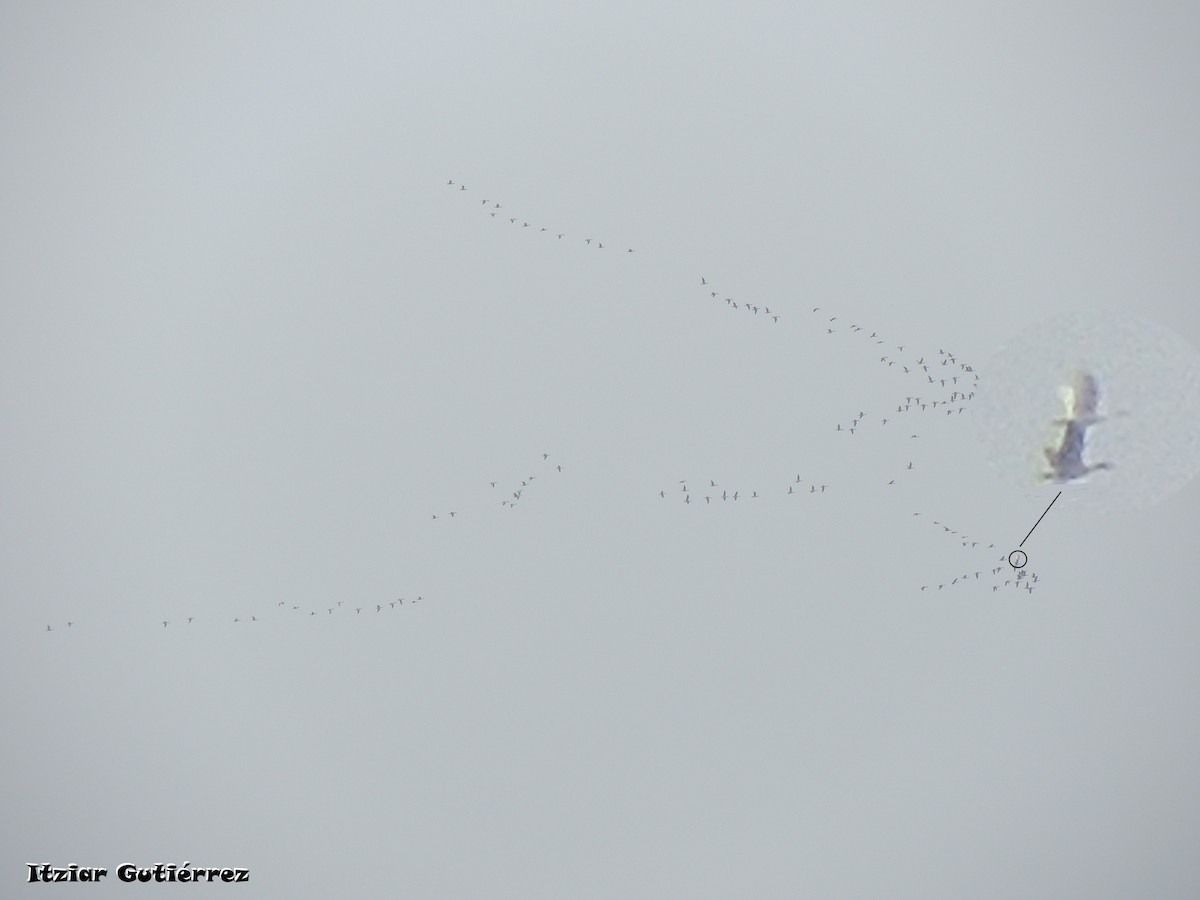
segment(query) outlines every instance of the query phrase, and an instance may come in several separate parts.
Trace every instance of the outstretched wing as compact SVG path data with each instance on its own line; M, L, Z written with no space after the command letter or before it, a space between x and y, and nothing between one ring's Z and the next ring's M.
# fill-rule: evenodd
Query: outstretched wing
M1073 399L1071 413L1072 418L1083 420L1096 419L1099 400L1099 386L1097 378L1089 373L1080 371L1076 375L1072 389Z
M1057 392L1064 405L1064 413L1062 419L1058 420L1060 424L1073 421L1081 422L1085 424L1093 424L1102 418L1098 415L1099 395L1098 379L1089 372L1079 371L1073 376L1071 384L1061 386Z

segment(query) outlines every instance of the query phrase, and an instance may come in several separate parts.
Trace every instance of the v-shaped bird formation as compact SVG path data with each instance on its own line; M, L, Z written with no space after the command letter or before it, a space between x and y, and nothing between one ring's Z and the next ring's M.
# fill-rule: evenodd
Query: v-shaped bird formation
M971 412L979 377L973 366L945 347L920 349L911 337L891 337L864 321L853 321L823 300L802 302L801 298L758 298L720 287L706 274L697 274L692 284L702 309L721 310L734 321L769 329L782 341L804 332L837 348L840 357L853 353L863 365L875 365L895 386L891 400L854 410L826 427L830 440L849 442L847 449L871 442L895 462L877 484L845 484L816 473L794 473L750 481L733 478L682 479L655 492L659 503L676 503L715 514L722 509L762 508L782 502L819 515L834 515L839 494L864 490L899 491L922 469L923 435L940 420L959 420ZM567 467L547 450L525 470L500 477L481 475L475 493L423 514L430 527L451 528L489 508L511 512L529 505L544 489L565 489ZM999 545L971 537L917 511L910 520L927 521L949 539L955 540L972 562L951 568L949 576L935 580L913 577L918 592L934 592L971 586L980 590L1022 589L1032 593L1039 577L1030 570L1012 570L1003 555L998 566L993 561ZM521 212L491 195L484 197L451 177L444 186L498 225L559 245L628 256L637 249L599 234L573 233ZM315 620L321 617L382 615L425 600L420 594L377 600L340 600L311 608L285 600L231 618L229 625L252 627L282 615L296 615ZM193 623L208 624L205 617L177 613L156 623L160 631L193 627ZM45 625L46 632L78 631L87 624L77 615L66 623Z
M922 434L937 426L934 419L960 419L970 413L979 380L975 367L945 346L918 349L919 343L910 337L893 337L863 321L853 321L824 301L805 306L796 298L756 298L722 287L707 274L698 274L692 284L700 299L744 322L772 328L783 338L792 328L801 328L835 343L842 354L848 349L874 364L897 384L891 403L862 408L828 427L834 439L858 442L875 440L895 454L894 473L879 482L879 489L902 487L921 468ZM681 503L691 508L716 511L728 504L769 502L817 496L838 490L820 479L796 477L743 485L728 479L681 480L656 492L659 502ZM498 216L505 204L489 199L479 201L479 208L493 218L524 228L527 220L520 215ZM549 233L555 241L581 239L588 248L602 243L591 236L572 235L549 226L538 226L536 234ZM969 575L972 582L984 582L995 566L981 564ZM470 188L451 179L446 184L460 194L470 195ZM978 553L982 542L963 538L963 548ZM950 576L949 585L962 583L962 576ZM950 528L946 533L955 536L959 533Z

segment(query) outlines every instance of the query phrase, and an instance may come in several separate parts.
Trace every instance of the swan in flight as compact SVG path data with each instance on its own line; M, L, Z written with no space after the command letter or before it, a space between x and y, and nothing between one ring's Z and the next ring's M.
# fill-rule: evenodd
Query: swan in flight
M1059 395L1064 405L1064 416L1054 421L1056 425L1062 426L1063 432L1055 445L1044 448L1043 452L1049 471L1043 473L1043 480L1065 483L1082 479L1094 471L1112 469L1112 464L1105 462L1089 464L1083 460L1088 429L1102 421L1104 417L1098 414L1100 392L1098 378L1089 372L1079 371L1074 376L1071 384L1062 386L1059 390Z

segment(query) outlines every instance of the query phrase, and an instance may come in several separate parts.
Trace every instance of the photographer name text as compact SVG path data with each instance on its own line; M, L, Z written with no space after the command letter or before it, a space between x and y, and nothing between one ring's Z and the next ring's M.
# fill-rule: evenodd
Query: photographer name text
M115 869L116 878L123 882L249 882L249 870L245 868L192 868L190 862L185 861L182 866L160 863L151 867L142 867L132 864L124 864ZM27 883L44 882L94 882L103 880L109 873L108 868L84 867L73 864L66 867L55 867L48 864L27 864L28 872Z

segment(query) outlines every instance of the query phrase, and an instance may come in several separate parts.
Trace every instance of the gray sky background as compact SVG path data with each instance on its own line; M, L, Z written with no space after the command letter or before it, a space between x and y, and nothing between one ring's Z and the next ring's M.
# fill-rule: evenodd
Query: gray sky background
M968 414L888 413L929 386L878 361L954 354L986 377L988 356L1048 315L1101 307L1138 312L1197 345L1200 17L1190 4L385 4L16 3L0 9L0 299L2 661L6 728L0 894L26 897L25 864L247 866L259 897L1195 897L1200 890L1195 555L1196 483L1145 510L1061 503L1027 542L1037 590L991 589L991 566L1021 540L1053 495L1014 492L986 463ZM1180 390L1178 357L1129 359L1117 364L1133 397ZM111 875L89 897L236 889L123 886ZM773 308L779 323L721 302L727 296ZM965 548L934 519L998 549ZM740 500L702 504L710 479ZM1144 427L1168 445L1174 432L1156 419ZM499 503L534 474L515 510ZM834 432L864 410L856 435Z

